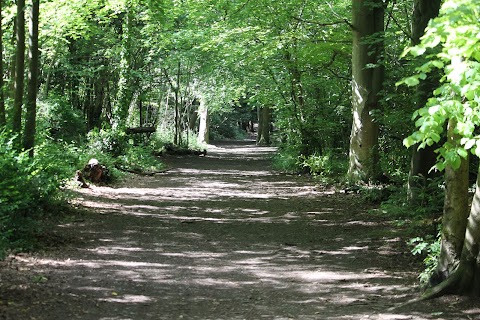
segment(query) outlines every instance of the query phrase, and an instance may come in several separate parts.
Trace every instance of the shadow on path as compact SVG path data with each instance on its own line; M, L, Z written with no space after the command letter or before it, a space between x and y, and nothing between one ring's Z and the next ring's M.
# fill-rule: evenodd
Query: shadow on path
M36 274L44 294L17 303L16 318L7 307L4 319L369 319L456 319L480 317L479 310L431 301L388 313L387 308L412 298L417 294L414 271L408 256L399 251L404 240L388 222L373 218L357 196L317 192L312 181L301 177L284 175L271 170L269 158L275 150L242 143L213 145L206 157L169 157L165 160L176 169L153 177L132 177L116 188L102 187L79 191L78 202L90 211L83 220L60 226L63 232L77 235L85 241L81 248L72 248L38 257L16 257L15 264Z

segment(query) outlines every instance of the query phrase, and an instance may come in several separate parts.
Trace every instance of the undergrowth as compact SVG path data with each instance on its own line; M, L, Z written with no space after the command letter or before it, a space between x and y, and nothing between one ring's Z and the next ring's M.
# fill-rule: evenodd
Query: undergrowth
M2 131L0 135L0 185L0 258L4 257L8 250L24 251L34 249L37 244L37 236L43 232L45 227L42 223L46 217L57 211L64 199L60 189L62 183L72 175L71 170L74 166L65 155L69 154L56 145L43 143L37 149L37 156L33 158L28 157L28 152L17 151L14 145L12 135Z
M155 153L162 153L167 145L172 145L174 138L174 133L172 130L168 130L164 129L164 130L156 132L148 142L148 146L153 149ZM198 141L197 133L190 131L182 133L182 142L176 147L185 150L198 151L207 150L207 145Z
M285 172L311 174L320 184L333 184L343 182L348 168L348 162L346 156L329 151L322 155L320 154L314 154L307 156L301 154L299 150L294 146L283 146L274 158L273 161L274 168Z
M418 277L422 285L427 285L429 282L431 277L435 271L437 267L438 262L438 258L440 254L440 234L435 237L429 235L424 236L426 237L419 237L413 238L408 241L408 245L412 247L411 252L414 255L418 256L423 257L423 261L425 268L419 275Z
M114 181L125 174L117 168L130 168L143 171L156 171L161 169L165 166L154 154L153 149L150 145L138 144L126 135L109 130L98 130L90 132L86 140L80 143L74 141L68 142L53 136L48 132L43 135L39 135L34 158L29 157L28 151L18 151L14 146L14 140L12 134L4 131L0 133L0 201L0 260L10 251L26 251L35 250L39 245L38 239L44 237L49 227L48 221L60 216L68 203L68 197L64 187L72 180L77 170L81 170L91 158L95 158L103 165L108 168L110 175Z
M439 233L444 199L443 178L428 179L424 184L412 191L415 196L411 199L407 199L407 191L405 186L397 187L395 192L392 192L389 198L382 203L378 212L382 215L390 217L396 225L403 228L406 235L411 238L407 242L412 254L418 257L423 261L424 269L419 275L420 282L424 285L428 284L429 279L437 267L437 263L440 252L440 240Z

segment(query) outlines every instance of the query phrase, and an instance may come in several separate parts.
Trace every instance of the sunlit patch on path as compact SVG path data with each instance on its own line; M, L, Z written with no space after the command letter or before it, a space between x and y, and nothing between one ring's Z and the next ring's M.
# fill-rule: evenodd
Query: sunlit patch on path
M416 319L438 319L439 314L432 305L425 305L417 311L411 309L392 313L386 311L389 307L412 298L417 292L414 270L409 270L408 257L398 250L403 240L388 222L372 219L367 207L355 196L319 192L312 181L302 177L285 175L272 171L268 159L275 149L243 144L213 146L206 157L167 158L174 170L152 177L132 177L116 188L96 187L78 192L77 203L92 212L84 220L63 224L60 229L80 235L84 244L79 248L46 257L18 257L16 263L26 267L34 266L45 279L45 291L60 290L56 294L68 308L61 308L64 319ZM46 301L40 302L41 319L55 319L60 306L46 293ZM444 310L439 313L447 319L480 313L473 310Z

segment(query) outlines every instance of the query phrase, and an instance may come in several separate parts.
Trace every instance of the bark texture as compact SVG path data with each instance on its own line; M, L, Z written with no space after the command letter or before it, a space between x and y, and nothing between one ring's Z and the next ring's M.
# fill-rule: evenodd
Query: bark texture
M480 262L479 258L480 234L480 167L477 173L476 188L471 207L468 219L467 224L461 257L460 268L459 266L460 280L457 285L456 292L462 294L472 293L477 296L480 296Z
M209 143L209 120L208 109L203 99L200 99L200 105L198 110L199 120L200 121L199 125L198 142L201 143Z
M257 140L257 144L260 145L270 145L271 141L270 140L270 128L271 116L271 112L270 108L263 106L265 107L258 107L258 119L259 123L258 125Z
M380 109L379 94L383 86L384 76L384 68L381 61L383 53L384 9L382 0L353 0L352 4L353 20L352 83L352 97L353 119L350 142L349 163L348 177L355 181L364 180L362 181L375 180L380 177L381 171L379 166L378 143L379 127L373 116L373 112Z
M469 211L468 206L468 159L462 159L461 164L459 169L455 170L450 166L445 167L445 197L441 236L441 251L438 263L437 273L433 276L437 277L434 282L437 282L445 279L455 270L459 263L462 250ZM454 132L456 124L455 120L450 120L448 126L448 138L451 143L455 143L456 137Z
M0 127L2 127L6 125L6 117L5 102L4 85L4 81L3 76L0 76ZM3 49L3 30L2 26L3 10L3 0L0 0L0 75L4 75Z
M454 271L449 274L443 281L427 290L421 298L411 301L415 302L440 296L449 293L480 296L480 259L479 255L480 237L480 166L478 169L476 184L476 188L467 222L462 243L461 254L458 264Z
M38 31L39 27L39 4L40 0L34 0L32 3L29 33L29 62L28 85L27 96L25 106L26 104L26 112L24 136L24 140L23 145L25 150L29 150L30 156L34 156L34 151L36 127L37 91L38 93L39 59Z
M23 104L24 82L25 60L25 15L24 17L25 0L17 0L16 34L15 73L15 80L14 101L13 105L12 128L13 133L18 135L16 141L17 147L20 147L21 139L22 109Z

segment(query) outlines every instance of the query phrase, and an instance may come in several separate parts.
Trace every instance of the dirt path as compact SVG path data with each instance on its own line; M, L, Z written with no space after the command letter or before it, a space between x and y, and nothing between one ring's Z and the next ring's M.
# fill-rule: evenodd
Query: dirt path
M268 158L274 150L239 143L212 148L207 157L167 158L174 170L152 177L132 177L116 188L100 187L81 191L78 201L90 211L85 215L59 227L58 232L78 240L65 247L34 256L26 255L11 257L3 266L0 276L0 319L313 319L480 319L480 303L453 297L422 303L392 311L387 308L413 298L418 292L415 276L418 266L405 251L401 231L396 229L387 221L379 221L367 212L369 208L357 196L317 191L312 181L301 177L284 175L271 171Z

